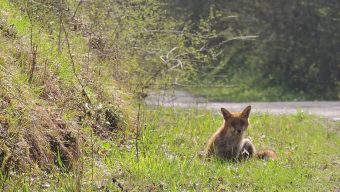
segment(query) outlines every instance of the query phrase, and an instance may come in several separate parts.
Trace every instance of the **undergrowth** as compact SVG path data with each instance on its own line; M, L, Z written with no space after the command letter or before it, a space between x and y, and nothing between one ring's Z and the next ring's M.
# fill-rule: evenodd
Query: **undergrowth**
M88 71L87 68L96 66L96 63L85 62L83 57L88 51L86 38L65 28L63 42L63 49L57 49L57 32L48 32L45 27L34 21L24 12L6 1L0 1L0 45L0 159L2 176L6 179L10 174L29 172L36 176L41 175L41 171L49 173L56 171L75 171L75 177L82 177L83 156L88 155L83 147L95 134L103 139L109 139L114 136L116 131L129 129L133 115L126 115L130 108L126 101L122 98L122 94L116 89L115 83L109 77L102 73L99 76L95 70ZM91 131L83 132L88 127ZM90 59L95 59L95 55Z

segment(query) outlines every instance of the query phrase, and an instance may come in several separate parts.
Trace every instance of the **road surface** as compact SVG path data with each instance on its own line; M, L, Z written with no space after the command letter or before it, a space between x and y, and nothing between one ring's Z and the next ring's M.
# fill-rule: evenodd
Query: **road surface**
M318 101L278 102L246 102L242 103L224 102L211 102L201 97L195 97L190 94L186 92L180 91L170 91L163 91L156 93L150 93L146 100L147 104L154 105L170 106L185 107L195 107L209 109L217 112L222 107L226 108L231 111L240 111L248 105L252 105L252 112L262 112L278 114L291 114L295 113L300 110L306 113L320 115L336 121L340 121L340 101Z

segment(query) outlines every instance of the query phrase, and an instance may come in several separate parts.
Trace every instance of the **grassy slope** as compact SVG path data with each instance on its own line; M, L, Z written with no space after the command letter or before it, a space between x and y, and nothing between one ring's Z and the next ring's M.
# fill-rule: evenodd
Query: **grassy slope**
M87 118L82 122L82 126L79 126L77 119L83 112L84 100L81 87L74 74L70 58L65 43L63 51L59 53L57 49L57 33L50 34L36 22L33 27L33 42L38 46L37 64L32 83L28 83L28 73L31 60L30 41L30 22L26 15L7 1L0 1L1 28L0 33L0 127L1 134L0 141L0 156L1 168L10 170L0 171L0 191L36 191L50 185L52 186L46 189L52 191L52 187L64 191L75 191L91 177L91 164L88 160L89 154L98 153L92 150L93 141L96 137L94 132L90 127L94 125L94 118ZM95 107L100 103L103 107L102 113L106 108L115 112L122 110L129 110L129 105L121 99L109 75L103 73L99 76L95 72L84 74L83 70L84 60L83 56L88 50L87 40L80 34L68 30L71 49L75 62L76 73L86 86L85 90ZM61 127L65 128L64 133L71 133L70 139L77 138L82 155L79 159L75 159L74 169L69 172L60 171L64 165L61 161L62 155L54 151L50 153L53 141L38 142L38 148L56 156L57 160L51 163L58 164L48 174L38 168L37 162L27 160L25 155L32 157L31 149L36 147L26 140L26 133L32 132L35 137L27 136L31 138L40 138L54 132L55 125L50 123L44 124L46 119L41 118L42 114L64 123ZM128 126L129 118L122 117L122 122L117 122L124 128ZM96 67L97 63L93 62L97 59L94 55L90 66L91 70ZM1 99L8 97L10 101L8 107L6 102ZM12 27L12 33L8 36L6 29ZM61 139L65 146L72 142ZM24 162L17 167L18 158ZM103 174L104 167L100 169L99 174ZM12 157L4 161L3 157ZM98 156L98 164L102 159ZM35 111L42 111L38 115ZM77 133L81 129L81 136ZM93 110L88 112L93 114Z
M112 145L111 155L107 159L107 163L113 171L122 170L116 177L122 183L123 187L130 189L144 190L152 188L159 190L180 191L184 190L195 191L216 191L224 189L228 191L277 191L329 191L334 190L340 180L339 165L339 149L340 139L338 133L326 129L333 127L339 129L339 125L313 116L308 116L302 113L288 116L256 115L251 116L251 127L248 132L258 149L273 148L278 152L279 160L274 162L266 162L254 159L245 163L211 162L204 162L197 157L197 153L204 148L204 144L212 133L220 126L222 119L220 115L216 116L204 111L156 108L158 109L148 111L145 125L146 127L141 136L141 140L139 144L140 152L140 161L136 161L134 145L122 149Z

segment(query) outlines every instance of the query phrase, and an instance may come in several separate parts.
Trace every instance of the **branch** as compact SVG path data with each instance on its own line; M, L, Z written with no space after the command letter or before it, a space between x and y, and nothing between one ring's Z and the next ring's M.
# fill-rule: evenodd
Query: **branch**
M66 43L67 43L68 51L72 66L73 73L76 78L82 89L82 95L86 98L86 102L92 105L92 103L88 95L85 90L85 86L83 84L81 80L78 76L76 71L75 62L73 58L73 56L71 52L71 49L68 37L68 34L63 23L62 24L63 30L65 35Z
M173 48L167 53L166 58L165 60L164 57L165 56L160 56L161 60L166 64L168 64L169 60L169 56L172 52L178 48L179 47L175 47Z
M222 46L222 45L227 43L231 41L238 40L255 40L255 39L259 37L257 36L240 36L238 37L234 37L230 39L225 40L219 43L218 46Z
M232 41L239 40L256 40L257 37L258 39L258 35L254 35L250 36L244 36L234 37L220 42L219 44L208 47L208 45L206 44L202 46L199 50L200 52L204 51L208 51L207 50L215 47L219 47Z
M178 67L183 68L183 64L182 64L181 60L177 59L175 59L171 61L176 61L177 63L177 64L169 69L169 71L174 69Z
M71 18L72 21L75 17L78 10L78 9L82 3L83 1L84 0L80 0L78 4L72 17Z
M153 30L144 28L144 31L148 33L169 33L182 34L183 32L184 31L170 30Z

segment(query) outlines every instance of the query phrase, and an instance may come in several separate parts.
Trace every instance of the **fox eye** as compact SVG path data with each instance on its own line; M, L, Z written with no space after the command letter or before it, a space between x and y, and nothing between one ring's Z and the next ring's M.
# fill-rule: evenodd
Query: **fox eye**
M245 124L244 120L243 122L242 120L240 123L241 126L244 126Z
M235 126L235 122L231 122L231 124L234 128Z

